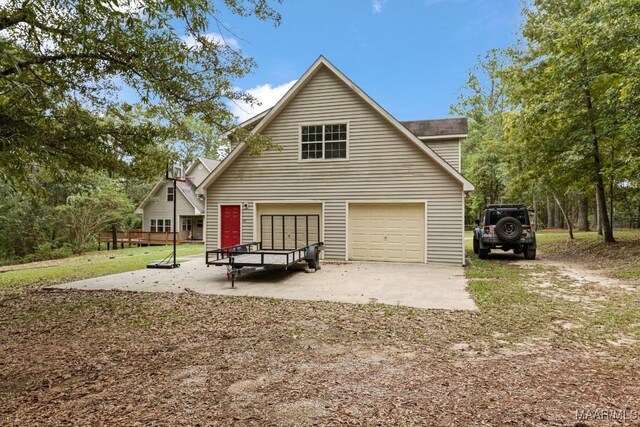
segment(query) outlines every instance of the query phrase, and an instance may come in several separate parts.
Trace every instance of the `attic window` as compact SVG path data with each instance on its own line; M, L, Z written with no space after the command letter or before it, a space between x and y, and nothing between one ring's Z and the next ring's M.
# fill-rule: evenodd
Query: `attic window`
M347 159L347 124L329 124L323 125L302 126L301 131L301 160L326 159Z
M174 188L172 187L167 187L167 202L173 202L174 200Z

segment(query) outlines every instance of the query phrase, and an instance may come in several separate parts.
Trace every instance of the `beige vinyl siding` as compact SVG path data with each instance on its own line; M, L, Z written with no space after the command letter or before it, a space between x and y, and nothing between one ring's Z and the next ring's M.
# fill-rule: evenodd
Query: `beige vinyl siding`
M168 184L167 186L163 186L155 193L150 201L145 205L143 215L143 231L150 231L150 219L169 219L173 220L173 202L167 202L166 193L166 188L173 184ZM176 190L177 196L176 203L177 201L176 212L177 212L178 230L180 226L179 218L181 215L186 216L193 216L195 211L194 207L191 204L179 190Z
M243 211L243 242L253 241L254 201L298 201L324 200L324 225L325 259L345 259L347 225L346 203L373 200L424 200L428 201L427 226L427 262L462 264L462 238L463 220L461 208L462 184L445 171L323 66L264 131L282 146L282 151L265 152L261 157L251 156L246 149L207 190L207 248L214 249L218 231L217 206L221 203L249 203ZM348 160L299 161L300 124L320 124L349 123Z
M190 175L193 181L192 181L196 186L196 187L208 176L209 172L203 164L199 161L198 160L198 165L196 165L190 173Z
M440 140L430 139L428 140L424 140L424 143L457 170L460 172L460 145L461 143L459 139Z

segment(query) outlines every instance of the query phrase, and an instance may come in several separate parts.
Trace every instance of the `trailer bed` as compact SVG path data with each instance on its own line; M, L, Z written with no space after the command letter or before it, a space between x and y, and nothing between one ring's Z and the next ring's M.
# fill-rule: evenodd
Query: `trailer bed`
M236 246L207 251L205 261L208 266L227 266L227 276L231 281L232 288L234 288L236 279L244 268L251 269L257 271L275 269L286 269L300 262L306 262L310 268L319 269L319 252L323 246L322 242L315 243L301 248L290 250L263 250L261 247L261 242L253 242L249 244L236 245Z
M209 262L210 265L228 265L232 262L231 258L233 258L233 265L256 266L286 266L304 259L304 251L270 251L259 250L254 252L244 253L235 253L232 257L228 256L215 260Z
M209 266L227 266L227 277L231 280L232 288L235 287L235 280L244 269L256 271L275 269L287 269L298 263L306 262L309 268L319 269L319 253L323 248L323 244L320 240L321 232L320 215L279 215L261 215L261 234L263 240L206 251L205 263Z

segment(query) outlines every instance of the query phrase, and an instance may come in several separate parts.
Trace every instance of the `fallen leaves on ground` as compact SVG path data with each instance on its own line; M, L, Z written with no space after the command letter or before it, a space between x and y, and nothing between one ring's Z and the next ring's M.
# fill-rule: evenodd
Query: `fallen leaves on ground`
M118 292L38 291L2 303L0 314L0 424L7 425L293 425L507 425L511 426L564 425L617 425L609 421L576 420L576 411L603 409L640 410L639 361L633 352L617 354L582 346L554 347L544 342L522 345L486 346L492 331L480 332L478 313L419 310L373 304L364 305L208 296L193 294L145 294Z

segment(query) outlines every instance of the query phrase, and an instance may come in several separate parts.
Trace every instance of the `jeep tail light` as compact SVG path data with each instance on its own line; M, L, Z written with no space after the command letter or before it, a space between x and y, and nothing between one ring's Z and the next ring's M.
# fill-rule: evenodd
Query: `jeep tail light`
M524 225L523 227L525 231L530 232L531 232L532 228L531 229L531 225Z
M486 233L490 233L491 231L489 226L485 226L484 228L484 232Z

